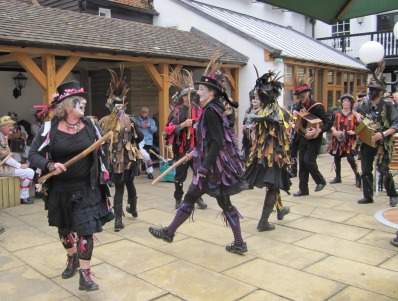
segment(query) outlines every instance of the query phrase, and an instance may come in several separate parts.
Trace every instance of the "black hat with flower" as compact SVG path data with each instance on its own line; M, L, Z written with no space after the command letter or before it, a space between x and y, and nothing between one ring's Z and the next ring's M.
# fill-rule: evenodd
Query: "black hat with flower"
M219 69L221 68L222 64L219 60L225 55L218 48L213 55L203 75L199 80L194 83L197 84L201 84L213 90L231 106L238 109L238 103L230 100L225 87L225 80L228 78L226 74L222 73Z

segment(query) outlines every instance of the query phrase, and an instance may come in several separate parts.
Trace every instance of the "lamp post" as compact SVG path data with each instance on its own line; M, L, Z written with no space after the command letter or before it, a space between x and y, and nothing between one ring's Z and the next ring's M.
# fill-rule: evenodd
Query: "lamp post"
M394 82L386 82L383 75L379 79L375 73L376 70L379 66L380 61L384 58L384 46L379 43L375 41L369 41L364 43L359 50L359 57L361 61L367 64L367 68L371 71L374 79L381 84L385 86L388 85L394 86L398 84L398 79ZM395 39L398 39L398 21L394 27L393 31L394 33ZM398 71L393 72L398 74Z

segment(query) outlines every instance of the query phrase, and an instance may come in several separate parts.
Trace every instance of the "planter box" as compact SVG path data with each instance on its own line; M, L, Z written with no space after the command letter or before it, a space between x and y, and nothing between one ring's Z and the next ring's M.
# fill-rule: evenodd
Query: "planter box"
M0 177L0 209L2 209L16 206L20 205L20 178L18 177Z

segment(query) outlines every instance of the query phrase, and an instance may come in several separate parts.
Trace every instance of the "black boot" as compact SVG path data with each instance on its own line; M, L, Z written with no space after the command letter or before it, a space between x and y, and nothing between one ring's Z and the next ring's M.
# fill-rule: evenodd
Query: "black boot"
M126 207L126 211L131 214L132 214L133 218L137 218L138 217L137 208L137 196L135 196L133 197L128 199L128 205Z
M117 232L118 232L124 228L124 225L122 221L123 210L122 205L114 205L114 212L116 217L115 218L115 224L114 231Z
M80 269L79 271L80 275L79 286L79 290L89 291L98 290L99 288L97 284L91 279L91 274L90 269Z
M283 220L285 215L288 215L286 214L290 213L290 208L287 206L283 206L282 203L280 194L278 192L277 197L275 203L275 205L277 209L277 219L279 220Z
M342 183L342 181L340 177L335 177L331 182L330 180L330 184Z
M79 254L75 253L71 256L67 255L67 261L66 265L67 265L66 269L64 270L62 274L62 278L65 279L70 278L74 276L79 266L79 260L78 255Z
M175 209L178 209L181 204L182 200L181 202L181 199L175 199Z
M270 215L273 211L273 206L269 207L270 206L264 206L263 208L261 217L257 227L257 230L260 232L266 231L270 231L275 229L275 226L267 221Z
M362 180L361 182L361 177L358 171L357 173L356 171L355 176L355 185L357 188L361 188L361 184Z
M205 209L207 208L207 204L205 203L201 197L200 196L196 202L197 206L198 204L199 209Z

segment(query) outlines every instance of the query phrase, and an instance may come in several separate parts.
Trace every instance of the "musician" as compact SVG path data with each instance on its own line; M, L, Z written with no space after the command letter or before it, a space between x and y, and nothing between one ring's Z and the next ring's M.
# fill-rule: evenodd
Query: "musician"
M398 129L398 113L393 103L386 101L382 96L385 89L382 85L372 80L368 87L368 98L360 102L355 109L357 118L360 123L366 117L377 123L381 128L371 139L377 143L375 148L363 142L360 149L361 155L362 184L363 188L363 198L358 200L358 204L364 204L373 203L373 165L375 157L377 156L377 168L384 181L385 190L390 199L390 206L395 207L398 202L397 193L392 175L389 170L389 166L393 149L393 135Z
M173 160L176 162L184 156L190 150L194 147L195 135L194 125L199 119L203 109L192 100L189 107L188 92L189 88L187 87L178 92L178 94L174 96L175 107L170 114L165 129L166 136L165 138L167 146L171 146L173 155ZM193 168L193 161L191 160L185 164L180 165L176 167L174 181L175 187L174 196L176 209L180 206L184 193L183 188L183 184L186 180L189 168ZM207 205L200 196L196 202L196 203L200 209L206 209ZM196 98L196 91L191 87L190 94L191 92L190 99L193 100ZM188 114L190 109L192 111Z
M354 130L357 124L356 118L352 111L354 102L354 96L346 92L340 99L341 109L336 110L332 115L333 126L331 128L333 136L328 153L334 157L334 161L336 176L330 183L331 184L341 183L341 158L346 157L349 164L354 172L356 181L355 185L359 188L361 184L361 180L357 165L355 158L356 152L355 148L356 142L356 134Z
M13 158L19 162L22 162L27 156L29 149L27 149L27 145L29 134L25 126L29 126L30 129L30 124L23 119L22 123L18 121L18 114L14 112L9 112L8 114L15 122L12 134L8 134L8 139L11 151L13 152Z
M48 188L48 197L45 205L48 210L48 221L50 226L57 227L60 240L67 254L67 266L62 274L62 278L72 278L80 265L79 290L90 291L99 289L98 285L92 280L90 267L94 246L94 233L101 232L104 224L114 218L113 212L109 208L102 191L103 185L100 158L103 154L101 146L77 162L66 168L65 163L88 148L100 138L102 130L97 123L84 116L88 95L76 80L61 84L57 89L57 93L48 110L54 110L54 118L43 125L34 139L29 154L29 163L45 172L54 172L55 176L45 182Z
M3 169L0 173L0 176L14 176L20 178L20 200L21 204L33 204L34 200L29 198L29 186L33 179L34 175L34 171L30 168L28 163L22 164L16 160L12 157L8 158L3 165ZM15 121L9 116L4 116L0 118L0 161L4 160L11 152L8 143L8 136L13 133L13 129L15 125Z
M309 175L311 175L316 184L315 192L321 191L326 185L326 181L325 179L319 170L316 160L321 148L323 133L329 130L332 126L332 122L329 114L325 110L322 104L312 99L311 94L310 82L313 80L304 77L301 82L294 91L294 95L297 95L298 101L292 115L297 116L302 109L312 114L322 120L322 126L307 129L307 132L305 136L299 133L296 133L293 143L298 145L299 163L299 191L292 195L297 197L309 195L308 180L309 182Z
M116 133L109 146L109 159L104 166L109 167L111 183L114 183L115 191L113 205L115 216L114 232L118 232L124 228L123 220L123 202L124 188L126 187L128 195L127 198L128 205L126 211L132 214L133 219L138 217L137 208L137 192L134 183L135 176L140 176L141 153L138 148L138 143L144 140L144 135L140 129L125 111L126 108L125 99L129 89L123 76L123 67L119 78L116 72L110 69L111 79L106 106L111 112L115 109L122 110L123 114L120 118L120 131ZM104 128L109 121L110 115L100 119L100 125Z

